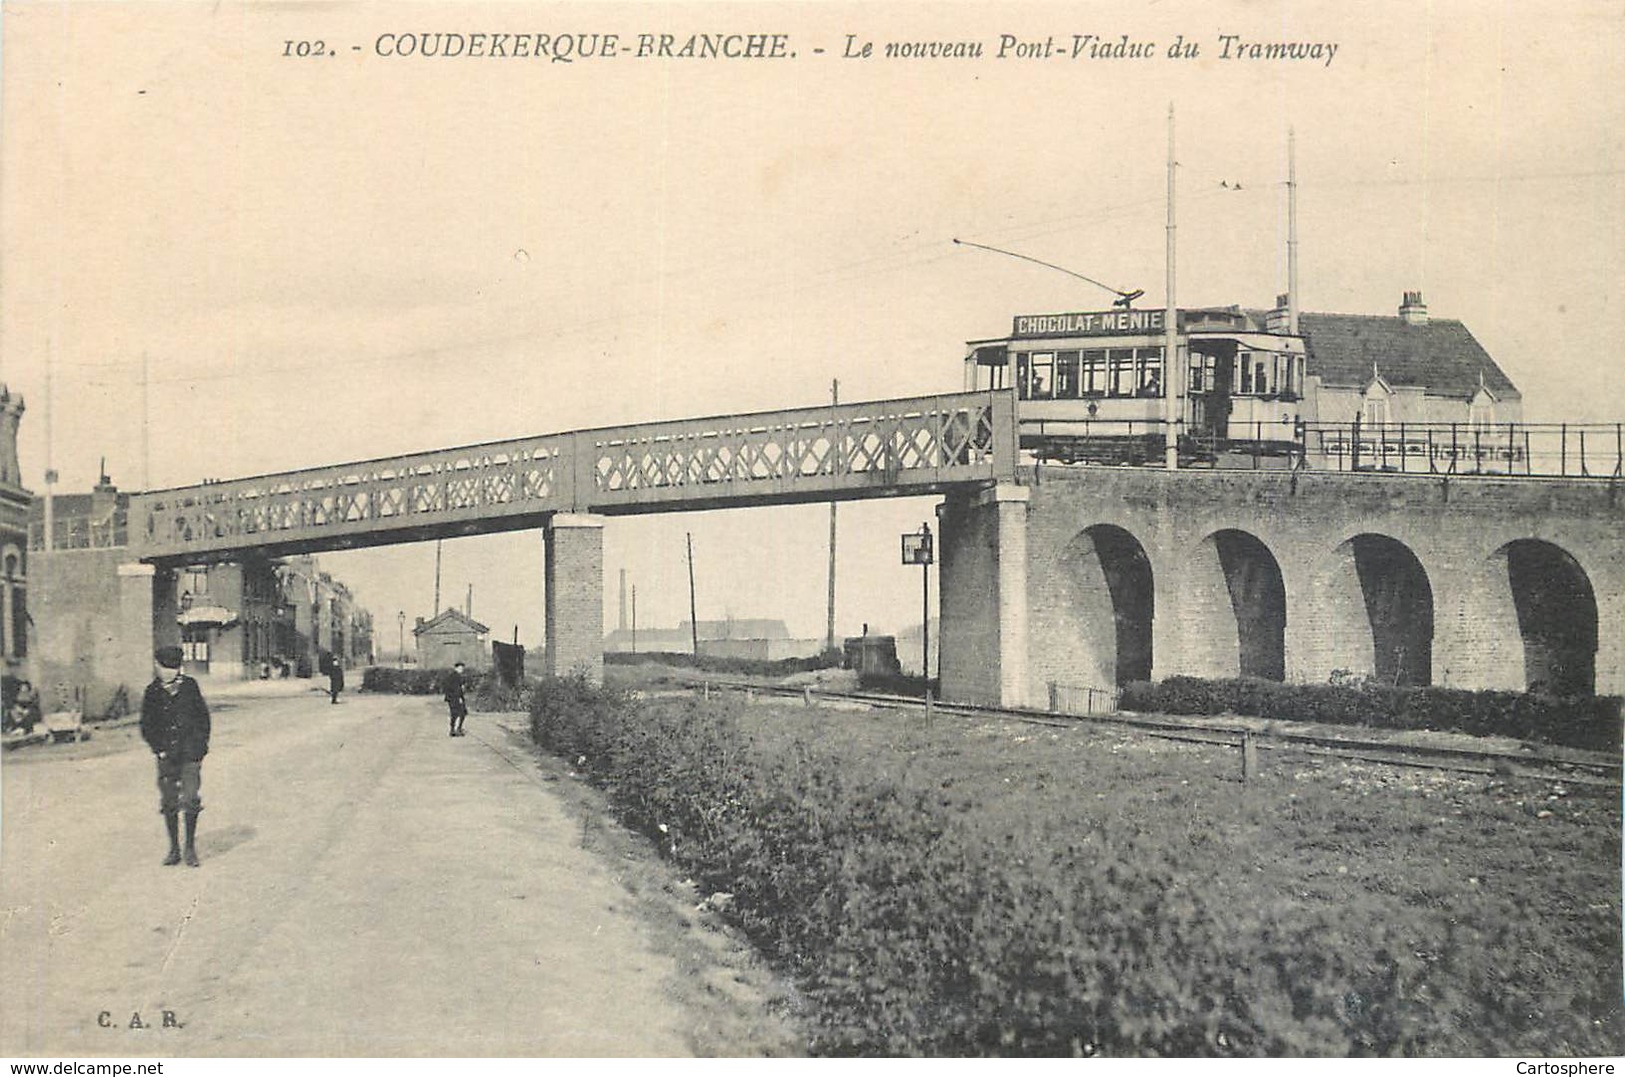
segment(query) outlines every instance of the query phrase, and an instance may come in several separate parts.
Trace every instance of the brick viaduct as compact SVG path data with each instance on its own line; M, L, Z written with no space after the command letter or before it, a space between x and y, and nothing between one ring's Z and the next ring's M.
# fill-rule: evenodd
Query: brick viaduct
M1135 678L1251 676L1324 683L1339 669L1391 683L1520 690L1531 687L1621 694L1625 683L1625 492L1617 482L1305 472L1043 467L1023 474L1024 482L949 493L940 508L942 693L945 698L1008 705L1045 706L1051 686L1108 688Z

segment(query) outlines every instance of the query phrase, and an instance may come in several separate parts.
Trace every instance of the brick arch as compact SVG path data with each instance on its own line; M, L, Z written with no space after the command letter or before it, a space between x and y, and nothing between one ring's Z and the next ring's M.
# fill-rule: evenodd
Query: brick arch
M1186 667L1195 675L1213 677L1252 677L1280 681L1286 676L1285 636L1287 619L1287 593L1281 566L1269 544L1249 530L1227 527L1213 530L1196 543L1182 564L1180 587L1180 628Z
M1132 532L1119 524L1103 522L1083 527L1065 546L1056 561L1057 581L1066 600L1058 611L1061 621L1049 641L1050 646L1065 648L1068 654L1050 657L1063 663L1063 682L1106 688L1151 677L1153 666L1153 627L1156 605L1156 576L1146 545Z
M1594 694L1600 622L1597 595L1590 576L1575 555L1563 546L1543 538L1518 538L1498 544L1475 573L1474 585L1459 601L1470 605L1461 621L1470 641L1478 645L1474 656L1485 666L1492 666L1499 687L1566 694Z
M1303 621L1303 649L1308 657L1301 671L1309 680L1324 680L1340 669L1385 683L1431 685L1435 624L1433 589L1430 575L1416 552L1416 546L1386 533L1362 529L1339 540L1318 559L1310 581L1310 609Z

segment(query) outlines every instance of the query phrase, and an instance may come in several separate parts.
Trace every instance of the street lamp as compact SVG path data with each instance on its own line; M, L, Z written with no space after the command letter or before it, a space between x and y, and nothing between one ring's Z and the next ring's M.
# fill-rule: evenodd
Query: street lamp
M904 533L901 537L902 564L906 565L917 564L922 567L922 676L929 682L929 567L934 561L933 539L928 523L922 523L918 533Z
M404 626L406 618L404 611L398 611L399 644L398 645L398 668L404 668Z

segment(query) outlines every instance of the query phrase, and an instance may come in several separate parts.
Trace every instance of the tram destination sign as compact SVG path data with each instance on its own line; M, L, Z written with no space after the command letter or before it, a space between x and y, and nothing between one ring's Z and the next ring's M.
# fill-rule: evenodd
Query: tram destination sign
M1035 338L1114 335L1141 333L1147 334L1164 332L1166 322L1164 309L1142 310L1133 309L1071 313L1020 315L1014 316L1012 337Z

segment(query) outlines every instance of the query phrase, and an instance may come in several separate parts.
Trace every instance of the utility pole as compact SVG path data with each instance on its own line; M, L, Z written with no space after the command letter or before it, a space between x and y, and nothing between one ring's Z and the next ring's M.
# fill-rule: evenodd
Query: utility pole
M465 616L472 620L472 592L473 590L472 583L467 584L467 594L465 606Z
M150 373L148 351L142 351L142 463L141 486L143 490L152 489L150 470Z
M837 528L837 503L832 500L829 505L828 582L826 640L826 653L835 649L836 564ZM832 383L832 407L839 404L839 382L836 378Z
M922 678L929 682L930 674L929 654L930 648L929 613L929 582L931 561L927 560L922 566ZM925 537L927 549L930 548L930 531L928 523L921 523L921 534Z
M637 637L636 586L634 583L631 588L631 650L633 654L637 653Z
M45 424L45 494L43 524L45 533L42 548L47 554L54 549L54 486L58 477L53 465L52 406L53 390L53 348L49 338L46 343Z
M1288 267L1287 299L1288 303L1288 333L1293 336L1299 335L1298 255L1297 247L1296 192L1295 167L1295 131L1289 127L1289 142L1288 146L1289 160L1287 188L1288 194L1288 239L1287 243Z
M1168 470L1178 470L1178 437L1176 421L1178 417L1178 387L1182 380L1177 351L1177 326L1178 312L1175 293L1175 201L1174 105L1170 102L1168 116L1166 261L1166 301L1163 381L1164 385L1165 465Z
M692 533L686 533L687 547L691 618L691 639L694 656L698 656L697 620L694 575L692 540Z
M440 612L442 540L437 539L436 544L435 576L434 581L434 604L431 611L431 618L438 616Z

